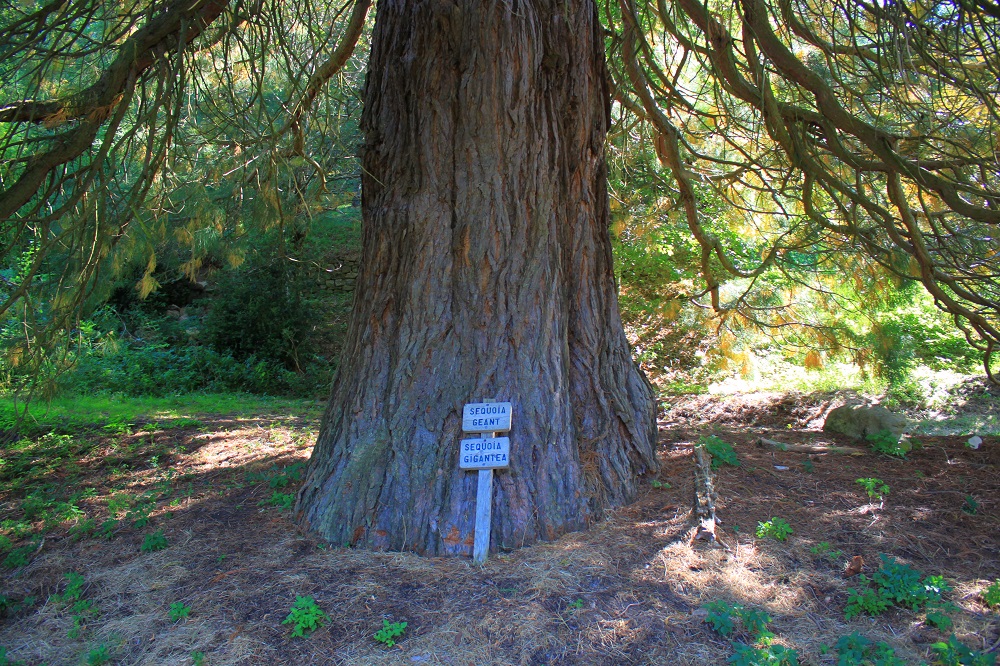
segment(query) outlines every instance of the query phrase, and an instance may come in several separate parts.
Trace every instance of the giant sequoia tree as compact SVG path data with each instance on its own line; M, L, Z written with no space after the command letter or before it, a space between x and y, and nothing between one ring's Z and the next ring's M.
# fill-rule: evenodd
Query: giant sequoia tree
M348 341L298 507L302 522L333 541L434 553L468 552L475 477L458 472L455 459L461 403L486 397L514 402L513 467L498 477L493 543L509 547L579 528L632 495L637 475L655 466L652 391L631 361L618 317L607 228L605 135L614 116L619 136L651 144L660 162L653 175L669 208L681 214L700 249L703 287L690 293L727 317L761 327L788 325L781 303L755 299L756 278L771 270L798 280L819 267L856 273L873 268L922 285L984 354L986 369L1000 339L998 101L1000 9L988 0L920 0L880 3L801 0L477 2L470 0L384 0L377 8L362 115L364 258ZM0 213L4 254L17 268L5 282L0 314L19 311L25 324L20 357L42 350L47 335L64 328L140 231L194 221L220 229L228 218L304 215L325 195L333 158L326 151L335 104L329 81L348 60L367 16L367 0L338 8L315 2L194 0L116 4L54 0L0 9ZM239 183L211 215L196 214L187 193L206 189L199 179ZM728 245L713 212L722 203L756 244ZM728 301L719 287L727 275L750 286Z
M584 527L603 510L633 496L637 475L654 467L654 404L651 388L633 363L618 315L609 236L604 143L610 114L601 28L593 2L446 3L385 0L379 4L365 93L363 167L364 254L348 341L299 504L304 522L330 540L431 553L463 553L471 549L476 477L457 468L462 403L492 396L514 403L511 469L498 476L492 533L497 545L511 547Z

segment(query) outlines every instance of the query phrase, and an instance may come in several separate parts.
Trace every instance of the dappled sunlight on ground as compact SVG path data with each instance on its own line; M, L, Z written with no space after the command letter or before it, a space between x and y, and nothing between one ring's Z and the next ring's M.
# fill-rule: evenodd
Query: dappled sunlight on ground
M998 640L997 616L978 597L985 585L1000 576L997 467L1000 442L988 437L979 452L966 449L959 438L929 438L907 460L795 453L756 446L760 434L790 443L818 440L818 432L802 429L822 405L779 402L738 409L700 403L690 413L730 415L713 424L681 415L682 405L662 420L660 455L663 467L655 482L644 483L636 503L611 512L588 531L569 534L554 542L494 555L481 569L460 558L432 558L331 547L299 531L282 505L289 500L316 433L316 420L200 417L199 425L83 435L78 457L62 460L45 473L94 492L74 502L83 515L49 524L43 542L17 541L37 547L27 566L5 571L2 592L12 604L34 596L34 606L8 609L0 627L0 645L26 663L77 663L88 650L103 643L121 664L190 664L198 651L214 666L229 664L722 664L734 652L730 642L710 629L701 606L717 599L768 612L776 642L799 651L803 663L833 663L820 649L853 631L890 643L908 664L929 658L928 645L948 635L927 625L922 613L896 609L876 618L843 619L847 592L859 579L843 579L844 568L853 555L862 555L869 576L885 552L928 574L943 574L952 585L954 632L974 649L988 647ZM741 465L718 470L719 543L692 542L687 510L692 492L691 445L712 432L734 445ZM284 621L296 596L312 596L330 619L308 638L292 638ZM52 595L63 592L70 570L85 576L84 598L94 609L81 615ZM755 537L757 524L779 515L794 530L786 541ZM371 638L383 621L409 623L395 648L386 648ZM892 488L880 509L854 480L878 475ZM2 498L3 519L21 521L22 498L10 489ZM169 547L157 552L141 552L146 535L161 529ZM188 618L171 623L167 609L177 601L192 608ZM119 520L106 539L99 533L111 507ZM94 530L78 539L69 530L90 517ZM967 494L979 502L975 516L960 510ZM45 520L36 514L32 527L43 530ZM747 640L739 627L731 638Z

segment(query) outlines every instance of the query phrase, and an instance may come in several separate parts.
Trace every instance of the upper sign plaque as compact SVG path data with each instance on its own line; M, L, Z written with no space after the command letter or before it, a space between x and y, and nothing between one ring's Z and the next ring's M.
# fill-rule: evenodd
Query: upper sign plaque
M465 404L463 410L463 432L498 432L509 431L511 427L512 404L508 402L494 402L492 403L473 403Z

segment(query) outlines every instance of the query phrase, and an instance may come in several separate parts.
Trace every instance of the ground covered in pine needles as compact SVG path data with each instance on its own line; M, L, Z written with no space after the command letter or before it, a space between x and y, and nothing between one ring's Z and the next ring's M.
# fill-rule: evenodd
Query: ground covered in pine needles
M900 663L970 663L931 647L953 637L990 664L1000 642L1000 608L987 605L982 594L1000 575L1000 438L987 435L978 450L966 446L970 433L913 436L914 449L904 457L782 451L760 437L786 444L851 444L821 433L822 415L845 397L756 395L730 398L694 397L669 400L660 418L662 472L645 482L636 503L609 514L589 531L493 557L480 569L461 559L440 559L331 547L301 532L290 519L289 503L316 434L316 409L303 416L200 417L38 433L5 445L0 461L0 516L3 533L0 663L49 664L568 664L723 664L741 649L748 663L778 663L776 646L795 649L802 664L836 664L838 639L852 635L890 647ZM921 589L928 576L944 577L942 598L844 619L850 592L876 586L844 571L852 561L869 578L886 562L895 557L895 572L919 571ZM724 465L717 470L719 537L715 543L691 540L692 446L711 434L734 447L739 466ZM325 614L314 631L293 637L295 622L284 623L298 597L308 597ZM748 650L760 636L750 619L766 612L770 637L752 655ZM856 481L865 477L880 479L881 502ZM376 631L406 622L397 637L377 642ZM311 606L302 600L299 615L306 623Z

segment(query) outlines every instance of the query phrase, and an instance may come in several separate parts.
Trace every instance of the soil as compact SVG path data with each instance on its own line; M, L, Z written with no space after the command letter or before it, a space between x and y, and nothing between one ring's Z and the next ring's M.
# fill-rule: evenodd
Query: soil
M985 605L980 592L1000 576L1000 438L987 435L978 451L965 446L969 435L922 436L905 460L866 452L860 456L788 452L757 443L761 437L789 444L855 444L821 432L822 414L843 401L843 396L755 396L722 398L700 396L671 400L661 416L660 473L647 481L635 503L610 513L588 531L491 557L482 568L460 558L424 558L409 554L367 552L326 544L301 531L271 499L295 488L281 485L308 456L317 424L301 420L203 418L201 427L117 435L91 434L93 447L76 462L73 484L96 489L79 506L99 522L107 517L109 497L155 490L159 493L147 526L123 521L110 538L71 536L69 521L51 527L27 566L4 571L0 592L6 597L0 640L10 659L30 664L85 664L91 651L104 646L113 664L166 664L724 664L734 651L730 640L748 640L739 628L728 640L706 625L702 604L719 599L767 611L776 642L797 650L801 664L834 664L837 656L823 649L853 631L889 644L905 663L933 662L932 644L954 634L972 649L996 652L1000 641L1000 612ZM859 555L869 576L885 555L948 580L954 627L945 633L929 625L923 612L894 608L879 616L843 619L849 588L860 586L859 577L844 579L845 566ZM691 541L692 445L709 434L733 445L741 464L716 471L719 527L717 542ZM329 619L305 638L293 638L285 620L297 596L311 596ZM59 598L71 570L84 576L83 597L95 611L80 614ZM782 517L794 530L786 541L755 537L758 522ZM390 648L372 638L385 622L407 622L404 635ZM869 498L856 479L875 476L891 487L882 504ZM0 497L0 519L22 519L21 499L10 491ZM141 552L145 536L161 529L169 547L157 552ZM172 623L168 608L177 601L191 608L189 617Z

